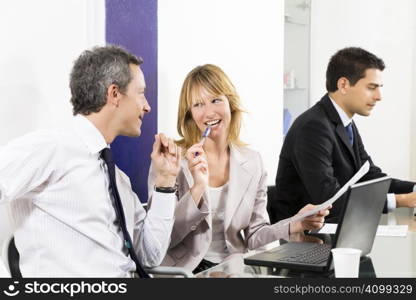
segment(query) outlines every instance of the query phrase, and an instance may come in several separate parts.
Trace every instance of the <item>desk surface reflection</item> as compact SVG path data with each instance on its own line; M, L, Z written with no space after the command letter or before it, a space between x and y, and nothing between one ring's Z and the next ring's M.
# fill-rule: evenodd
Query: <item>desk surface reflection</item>
M382 216L380 220L380 225L409 225L409 230L406 237L398 237L376 236L372 250L368 257L362 258L360 266L360 277L416 277L416 259L414 255L416 248L416 217L414 216L413 209L401 208L392 213ZM197 274L196 277L201 278L231 278L235 277L252 278L279 277L334 277L333 273L328 273L294 272L287 269L279 269L267 267L251 266L244 264L244 257L252 255L255 253L271 249L279 245L278 240L254 251L244 254L233 254L222 263L212 268ZM306 237L299 235L291 236L291 240L298 241L302 241L306 238L313 242L317 242L316 237Z

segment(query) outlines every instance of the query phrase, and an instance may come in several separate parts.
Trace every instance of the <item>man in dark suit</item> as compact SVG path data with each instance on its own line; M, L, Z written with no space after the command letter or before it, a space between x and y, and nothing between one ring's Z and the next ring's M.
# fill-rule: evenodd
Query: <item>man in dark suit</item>
M352 177L367 160L370 162L370 170L360 181L386 176L379 167L375 166L370 157L367 153L357 128L352 118L356 114L368 117L377 102L381 100L381 94L380 90L382 86L381 74L384 69L384 63L381 59L361 48L346 48L337 52L330 60L326 74L326 86L328 93L315 105L299 116L292 125L286 137L282 148L277 172L275 193L269 201L269 211L273 222L292 216L302 207L308 203L317 204L324 202L332 196ZM393 179L390 188L387 200L385 211L400 207L416 207L416 195L413 182L404 181ZM345 200L345 195L335 202L329 216L326 218L327 222L338 222L342 206Z

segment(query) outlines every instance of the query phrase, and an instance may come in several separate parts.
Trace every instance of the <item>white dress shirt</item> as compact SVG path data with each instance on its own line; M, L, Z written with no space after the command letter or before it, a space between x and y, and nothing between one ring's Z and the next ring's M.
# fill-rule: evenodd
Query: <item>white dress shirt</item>
M0 203L10 203L16 230L14 234L16 246L20 254L20 269L24 277L130 277L136 268L123 243L124 239L117 221L109 186L109 178L105 163L100 157L100 151L107 146L103 136L89 120L82 116L76 116L70 128L35 132L17 139L0 149ZM157 266L162 261L169 245L176 199L174 194L153 193L152 205L147 215L138 198L131 188L129 178L116 167L116 180L125 215L127 227L134 244L134 248L141 263L146 266Z
M353 119L349 117L348 116L344 110L330 97L328 96L330 99L336 110L337 111L340 118L342 122L344 127L348 126L351 122L352 124Z
M353 119L348 117L348 116L342 108L330 97L329 97L331 101L338 113L342 122L344 127L348 126L352 121ZM395 194L391 193L388 193L387 196L387 208L388 212L389 212L393 211L396 207L396 203ZM415 186L414 189L415 191Z

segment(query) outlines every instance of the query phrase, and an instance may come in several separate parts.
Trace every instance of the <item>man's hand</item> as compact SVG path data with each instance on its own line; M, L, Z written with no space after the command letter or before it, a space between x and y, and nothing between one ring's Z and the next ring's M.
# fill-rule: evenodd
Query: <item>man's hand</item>
M324 218L329 214L329 209L333 208L331 206L327 208L320 211L316 214L305 218L300 221L290 223L290 234L298 232L302 232L306 230L314 230L319 229L323 226L324 222ZM308 204L300 210L299 210L298 214L302 214L310 210L315 209L316 205Z
M156 174L155 186L160 187L175 187L176 178L179 172L180 168L180 161L181 157L180 148L174 143L173 139L167 138L163 133L155 135L155 141L153 145L153 150L151 154L152 162L153 166L155 170Z
M396 206L399 207L404 207L415 208L416 206L416 192L411 192L413 193L403 194L397 194L395 195L396 199Z

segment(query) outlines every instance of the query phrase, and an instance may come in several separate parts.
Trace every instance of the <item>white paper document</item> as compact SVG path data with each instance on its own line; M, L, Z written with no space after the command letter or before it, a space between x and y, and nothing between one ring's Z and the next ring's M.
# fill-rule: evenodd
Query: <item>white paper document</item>
M337 225L339 224L329 223L325 223L324 226L317 232L324 234L335 234L337 229Z
M407 235L408 229L408 225L379 225L378 228L377 232L377 236L387 236L406 237Z
M369 166L370 166L368 161L366 161L355 175L340 189L338 191L335 195L323 203L317 206L312 210L310 210L302 214L299 214L287 219L285 223L286 224L292 222L300 221L301 220L309 216L316 214L321 210L326 208L331 205L345 193L351 185L353 185L365 175L369 170Z
M404 237L408 236L407 235L408 229L408 225L379 225L377 231L376 235L379 236ZM319 233L328 234L336 234L337 224L330 223L326 223L319 231Z

